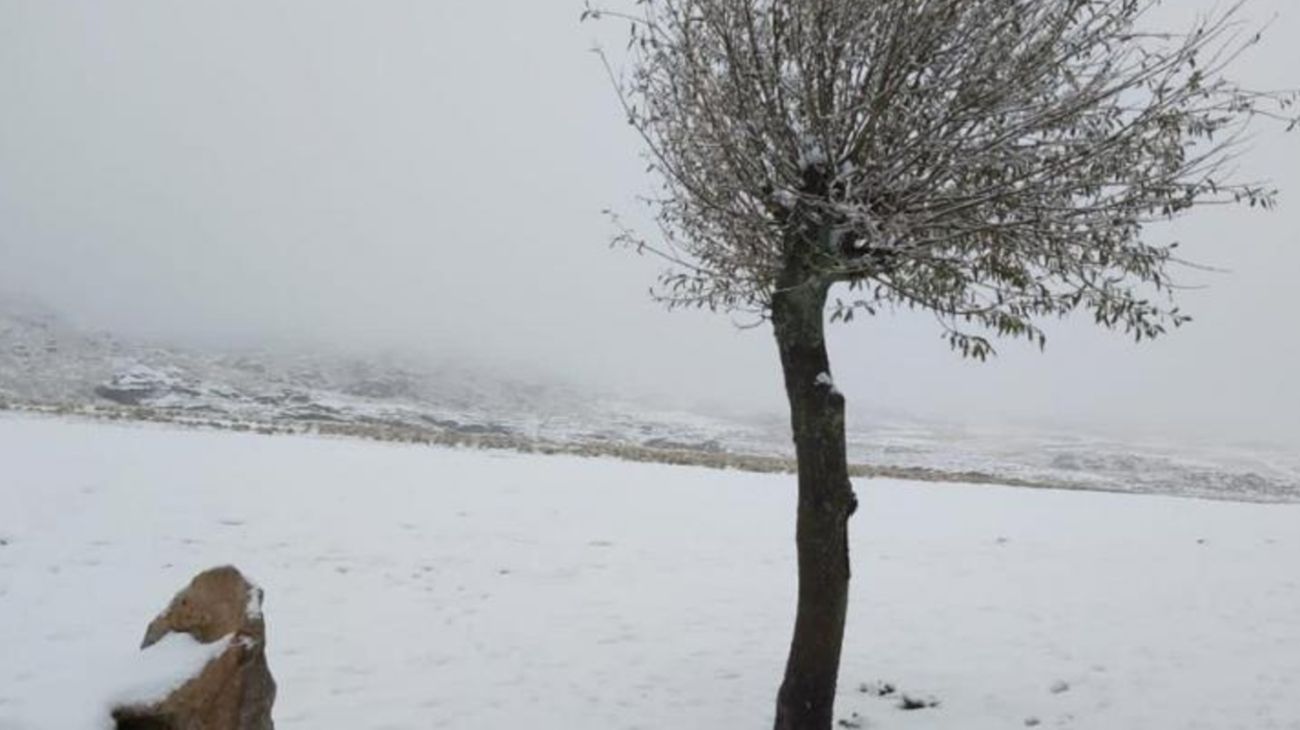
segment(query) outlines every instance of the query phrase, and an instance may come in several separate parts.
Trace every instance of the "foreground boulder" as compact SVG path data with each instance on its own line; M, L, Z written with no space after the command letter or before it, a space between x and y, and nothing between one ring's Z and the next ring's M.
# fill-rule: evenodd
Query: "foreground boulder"
M263 592L232 566L211 569L195 577L148 626L142 646L145 651L162 641L180 638L172 635L183 634L212 653L197 674L177 678L176 686L164 696L134 700L113 708L112 715L118 730L272 730L271 708L277 691L265 657L265 625L261 609Z

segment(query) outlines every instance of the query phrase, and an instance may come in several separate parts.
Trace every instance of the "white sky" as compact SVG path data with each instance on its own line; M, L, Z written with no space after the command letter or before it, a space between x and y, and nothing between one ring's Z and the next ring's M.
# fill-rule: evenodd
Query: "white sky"
M768 409L782 404L775 354L766 329L741 331L726 316L665 312L645 296L659 264L608 248L605 206L635 211L634 196L649 189L635 139L624 126L600 65L588 50L601 29L576 22L581 3L531 0L282 0L273 4L248 0L0 0L0 289L29 294L91 325L218 345L291 339L367 348L409 348L486 358L616 388L665 392ZM1300 443L1300 349L1294 317L1300 265L1300 137L1267 130L1242 164L1246 175L1272 178L1283 190L1281 210L1266 214L1244 210L1200 212L1174 231L1190 258L1232 270L1227 275L1188 274L1211 287L1183 298L1197 321L1162 342L1140 345L1082 323L1052 326L1047 354L1007 342L999 359L983 365L964 363L948 351L928 317L897 314L834 330L835 376L858 416L897 411L963 422L1026 421L1085 425L1117 432L1193 433L1227 439L1276 437ZM1300 4L1286 0L1254 0L1247 14L1261 22L1278 15L1263 44L1242 61L1238 77L1258 87L1300 86ZM1207 2L1181 0L1164 12L1185 22Z

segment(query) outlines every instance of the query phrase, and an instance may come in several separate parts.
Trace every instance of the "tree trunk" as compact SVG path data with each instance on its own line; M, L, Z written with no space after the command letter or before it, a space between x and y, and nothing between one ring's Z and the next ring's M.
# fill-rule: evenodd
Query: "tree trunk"
M777 701L775 730L830 730L845 626L850 573L846 525L857 504L848 475L844 423L844 399L832 383L824 336L824 312L828 285L801 274L801 267L788 265L772 301L772 318L789 401L798 468L797 548L798 558L798 601L796 622L787 665Z

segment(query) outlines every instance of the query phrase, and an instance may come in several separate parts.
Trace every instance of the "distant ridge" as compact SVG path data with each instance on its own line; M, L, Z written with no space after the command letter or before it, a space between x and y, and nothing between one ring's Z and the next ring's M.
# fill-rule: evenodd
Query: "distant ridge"
M463 365L402 362L390 357L369 359L305 353L284 354L267 350L219 353L140 342L106 333L85 333L35 304L0 298L0 404L12 409L102 418L147 420L271 433L310 432L379 439L598 456L761 471L787 471L792 465L788 427L782 418L740 418L657 408L629 399L585 391L568 384L506 377ZM1074 434L1036 431L981 431L899 421L850 430L849 451L858 476L1158 494L1263 502L1300 502L1300 454L1240 449L1175 448L1108 441Z

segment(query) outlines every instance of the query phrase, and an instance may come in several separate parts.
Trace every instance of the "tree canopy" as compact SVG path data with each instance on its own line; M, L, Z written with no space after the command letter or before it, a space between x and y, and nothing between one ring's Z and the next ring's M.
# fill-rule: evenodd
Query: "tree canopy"
M660 231L654 236L623 228L616 240L670 260L655 294L669 304L766 314L791 251L803 250L805 274L820 283L849 285L830 305L835 320L898 306L932 311L951 345L966 356L984 359L992 350L989 332L1044 343L1040 318L1086 310L1100 323L1142 340L1188 320L1173 301L1176 243L1149 241L1143 229L1197 206L1239 203L1270 208L1275 192L1263 183L1236 179L1232 165L1253 120L1265 117L1287 121L1296 94L1246 88L1228 77L1229 66L1260 37L1239 18L1241 2L1175 33L1150 27L1156 0L638 0L624 11L589 6L584 17L616 16L630 25L626 62L607 61L629 121L643 138L652 169L663 179L662 193L650 201Z

